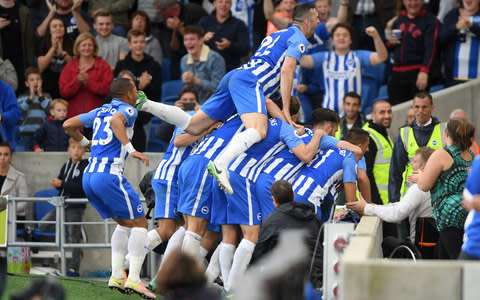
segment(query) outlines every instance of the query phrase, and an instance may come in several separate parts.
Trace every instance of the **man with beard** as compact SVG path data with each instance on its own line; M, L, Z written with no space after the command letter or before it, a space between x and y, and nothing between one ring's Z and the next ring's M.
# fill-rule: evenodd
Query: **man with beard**
M334 136L341 141L344 137L347 131L354 127L361 128L367 121L364 114L360 112L361 104L361 96L357 93L352 91L344 95L343 102L343 109L345 114L341 119L338 130Z
M45 36L47 32L49 23L52 18L56 17L62 20L65 26L66 35L70 40L74 41L80 33L91 31L88 23L89 17L87 13L81 10L82 0L55 0L54 3L46 1L49 10L48 13L43 13L40 18L34 19L34 25L36 29L36 34L41 38Z

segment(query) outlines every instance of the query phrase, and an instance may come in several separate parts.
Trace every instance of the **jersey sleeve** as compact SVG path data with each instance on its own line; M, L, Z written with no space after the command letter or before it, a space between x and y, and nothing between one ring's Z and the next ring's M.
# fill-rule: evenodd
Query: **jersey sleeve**
M355 53L359 59L361 65L366 66L370 66L370 56L375 52L364 50L356 50Z
M175 127L174 134L173 132L172 138L176 137L178 135L186 133L186 131L179 128L180 127ZM191 116L192 116L197 112L195 111L187 111L185 112Z
M476 158L475 157L474 163L473 161L472 167L467 179L464 190L463 194L466 199L468 200L472 200L473 196L476 195L480 195L480 185L478 182L478 178L480 178L480 156Z
M287 146L290 150L303 143L302 139L301 138L297 136L295 128L293 127L289 124L283 121L279 120L281 128L280 129L280 138Z
M355 183L356 181L356 172L357 164L354 154L349 151L347 151L347 153L343 161L343 182L351 182Z
M94 120L97 115L99 108L98 108L86 113L85 113L78 115L78 117L82 123L85 128L91 128L93 125Z
M326 150L331 149L336 147L339 141L333 137L331 136L323 136L321 140L320 147L321 150Z
M330 35L327 29L326 22L322 22L317 26L315 30L315 34L324 42L328 41L330 39Z
M308 48L307 49L308 42L302 34L297 32L290 37L287 42L288 46L287 53L286 51L286 56L289 56L295 58L299 63L301 58L304 54L305 54Z
M129 105L123 105L119 107L119 112L123 114L127 121L127 126L133 126L136 118L137 118L138 113L136 109Z
M364 171L368 170L366 168L366 162L365 157L362 157L362 158L358 163L357 167L360 169L364 170Z
M315 53L311 55L315 68L322 65L326 58L328 51L321 51L316 53Z

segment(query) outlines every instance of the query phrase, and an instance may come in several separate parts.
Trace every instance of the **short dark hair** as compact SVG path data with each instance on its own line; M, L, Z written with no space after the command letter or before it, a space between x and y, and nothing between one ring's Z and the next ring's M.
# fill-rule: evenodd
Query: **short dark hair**
M140 16L144 18L145 20L145 27L144 31L145 33L145 37L150 36L151 30L151 23L150 19L147 14L143 11L136 11L130 16L129 25L129 29L131 29L133 20L136 16Z
M0 147L8 147L10 151L11 154L13 151L11 144L8 142L0 142Z
M98 17L108 17L112 18L112 24L113 22L113 15L108 11L104 9L99 9L95 14L94 12L93 19L94 23L96 23Z
M315 8L315 6L314 5L309 3L304 2L296 5L293 11L292 16L293 23L299 24L303 23L305 19L306 19L311 15L310 10Z
M387 103L389 104L391 103L386 100L380 99L376 101L372 104L371 112L375 112L377 104L383 103Z
M127 93L128 92L132 90L133 86L133 85L130 79L124 78L115 78L112 83L110 87L110 93L113 99L114 98L123 98Z
M350 37L353 37L353 28L349 25L351 24L345 23L338 23L332 28L331 33L332 38L334 34L337 29L342 28L343 28L349 31L350 35Z
M205 30L201 27L197 25L189 25L184 27L184 35L187 34L195 34L200 38L204 37L205 33Z
M428 97L430 100L430 104L433 105L433 98L431 94L429 92L425 91L420 91L415 93L414 98L420 98L422 99Z
M369 133L366 131L360 128L352 127L345 135L344 140L351 143L355 145L362 144L368 141L369 137Z
M26 81L28 80L28 76L32 74L36 74L41 75L41 74L38 68L31 66L29 67L27 67L24 73L24 77Z
M317 125L321 125L326 122L332 122L338 124L340 123L340 119L337 113L334 111L330 109L326 108L316 108L312 113L312 121L314 126Z
M127 38L128 42L131 42L131 39L134 37L142 36L146 37L148 35L145 32L137 29L130 29L127 34Z
M289 109L290 115L294 115L298 113L300 109L301 105L299 99L293 96L291 96L290 99L290 105ZM281 109L283 109L283 103L281 98L276 98L271 100Z
M348 97L355 98L359 100L359 104L361 105L361 96L357 93L353 91L349 91L351 92L346 93L343 98L344 102L347 96Z
M197 89L192 86L185 86L185 87L181 89L178 95L179 100L181 98L183 94L187 93L191 93L194 94L197 102L199 101L198 96L198 94Z
M278 204L282 204L286 203L291 202L294 200L294 196L292 186L290 183L285 180L278 180L273 183L270 188L271 194Z

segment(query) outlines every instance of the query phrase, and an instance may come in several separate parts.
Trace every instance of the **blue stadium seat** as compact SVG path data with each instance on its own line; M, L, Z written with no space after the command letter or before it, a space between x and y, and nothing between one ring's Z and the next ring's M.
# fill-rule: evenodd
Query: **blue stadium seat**
M170 81L171 79L171 62L169 58L165 57L162 60L162 80L163 82Z
M171 97L177 97L178 99L178 94L183 87L184 85L182 80L172 80L170 81L164 81L162 85L161 102L165 102L163 101L166 100L171 99Z
M444 85L442 84L437 84L439 85L435 85L431 87L429 92L432 93L433 93L440 90L444 89Z
M386 67L386 63L381 64L376 66L362 66L362 106L361 111L365 114L370 113L372 101L377 98L380 88L385 81Z
M161 119L157 117L152 117L148 141L148 146L147 144L146 151L149 152L165 152L168 146L167 144L156 137L155 132L156 128L162 123Z

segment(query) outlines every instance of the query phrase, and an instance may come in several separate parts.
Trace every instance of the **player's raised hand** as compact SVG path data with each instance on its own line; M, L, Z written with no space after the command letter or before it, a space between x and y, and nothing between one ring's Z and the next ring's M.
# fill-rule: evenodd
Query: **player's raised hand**
M149 161L148 157L144 154L140 152L136 151L135 151L130 154L130 155L135 158L141 160L147 166L149 166Z

